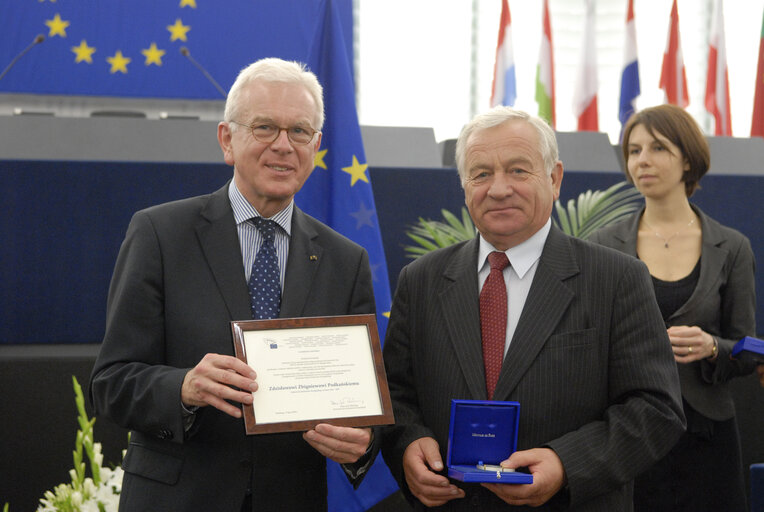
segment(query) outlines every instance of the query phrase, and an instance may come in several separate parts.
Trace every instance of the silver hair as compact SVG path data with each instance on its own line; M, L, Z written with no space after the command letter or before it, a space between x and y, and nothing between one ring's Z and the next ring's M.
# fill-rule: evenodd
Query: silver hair
M539 138L540 150L547 175L551 175L552 170L559 159L559 152L554 130L543 119L531 115L526 112L509 107L497 106L475 117L463 127L457 140L455 150L455 159L462 186L466 183L468 177L465 165L465 160L468 141L473 134L479 131L497 126L510 121L523 121L528 123L537 131Z
M238 116L243 105L240 105L240 99L245 86L256 81L270 83L274 82L283 83L292 83L304 86L313 99L316 106L313 128L319 131L323 128L324 118L323 89L314 73L308 70L305 64L293 61L287 61L276 58L264 58L253 63L242 69L239 73L227 96L224 113L224 121L232 121Z

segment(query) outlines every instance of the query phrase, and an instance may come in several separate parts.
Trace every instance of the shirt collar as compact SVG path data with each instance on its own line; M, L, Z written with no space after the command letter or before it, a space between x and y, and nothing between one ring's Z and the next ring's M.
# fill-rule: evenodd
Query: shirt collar
M228 189L228 195L233 211L235 221L237 226L248 221L254 217L261 217L260 213L251 205L241 193L236 185L234 180L231 180ZM269 218L274 221L289 235L291 235L291 223L294 206L294 199L284 209Z
M540 257L548 235L551 229L551 216L542 228L525 241L504 251L508 258L512 267L517 275L522 278ZM485 240L481 233L480 240L478 258L478 273L486 263L487 256L491 252L498 250Z

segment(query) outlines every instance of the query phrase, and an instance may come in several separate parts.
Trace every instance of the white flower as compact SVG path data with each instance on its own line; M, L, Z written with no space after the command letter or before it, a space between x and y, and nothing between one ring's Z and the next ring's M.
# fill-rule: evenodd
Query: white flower
M84 500L83 498L83 494L79 491L74 491L72 492L71 497L71 502L74 507L80 507L82 504Z
M99 467L102 466L103 460L103 455L101 449L101 443L95 443L94 446L94 456L93 454L94 461Z
M79 510L81 512L99 512L99 508L98 503L95 499L90 499L81 506Z
M100 443L92 443L92 428L87 428L87 432L78 429L76 440L75 463L81 472L79 476L75 468L69 471L71 483L58 485L51 491L45 491L36 512L101 512L102 508L107 512L117 512L123 477L123 469L117 466L114 470L102 467L103 461L102 447ZM73 378L78 405L80 425L92 427L93 420L87 417L84 407L84 400L81 389L75 378ZM93 474L92 478L84 476L88 466ZM90 459L90 465L86 464L81 454ZM94 482L93 477L99 477L99 485Z

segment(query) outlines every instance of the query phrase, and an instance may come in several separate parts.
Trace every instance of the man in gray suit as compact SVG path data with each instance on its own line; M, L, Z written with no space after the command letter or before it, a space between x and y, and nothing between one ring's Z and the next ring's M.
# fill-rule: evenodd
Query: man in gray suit
M405 493L415 506L440 506L445 510L512 510L530 506L541 510L630 511L633 477L669 451L684 429L679 383L671 349L645 266L637 260L565 235L550 220L554 200L558 199L563 173L554 133L544 121L504 106L474 118L462 131L456 145L456 160L470 214L480 234L475 239L430 253L405 267L400 274L384 347L384 357L397 424L384 434L383 455ZM533 485L465 484L444 477L451 399L508 400L520 402L518 452L500 455L506 468L526 468L534 475ZM498 366L484 357L498 345ZM509 266L493 263L508 258Z
M160 511L326 510L325 456L342 464L351 481L357 484L374 456L371 431L322 424L307 432L246 436L240 404L249 404L258 388L255 371L234 356L230 321L276 316L291 317L373 313L375 309L368 255L362 248L300 211L292 200L313 170L324 118L322 89L315 76L296 63L264 58L243 70L229 92L223 121L218 125L218 138L226 163L233 166L233 179L215 193L148 208L133 215L119 255L109 293L105 338L91 377L91 397L97 413L132 431L123 466L125 473L120 502L120 511ZM258 295L268 294L267 313L260 313ZM266 267L274 273L265 284L256 282ZM270 258L266 264L259 254L268 242ZM262 222L271 232L260 232Z

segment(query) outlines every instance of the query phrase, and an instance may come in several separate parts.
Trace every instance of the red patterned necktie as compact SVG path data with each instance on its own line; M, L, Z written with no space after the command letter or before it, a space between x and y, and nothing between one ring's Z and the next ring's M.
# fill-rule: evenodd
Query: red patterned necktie
M484 363L487 395L489 400L493 398L494 391L500 372L503 360L506 335L507 315L507 291L502 270L510 264L505 253L494 251L487 256L491 269L481 291L479 301L482 344Z

